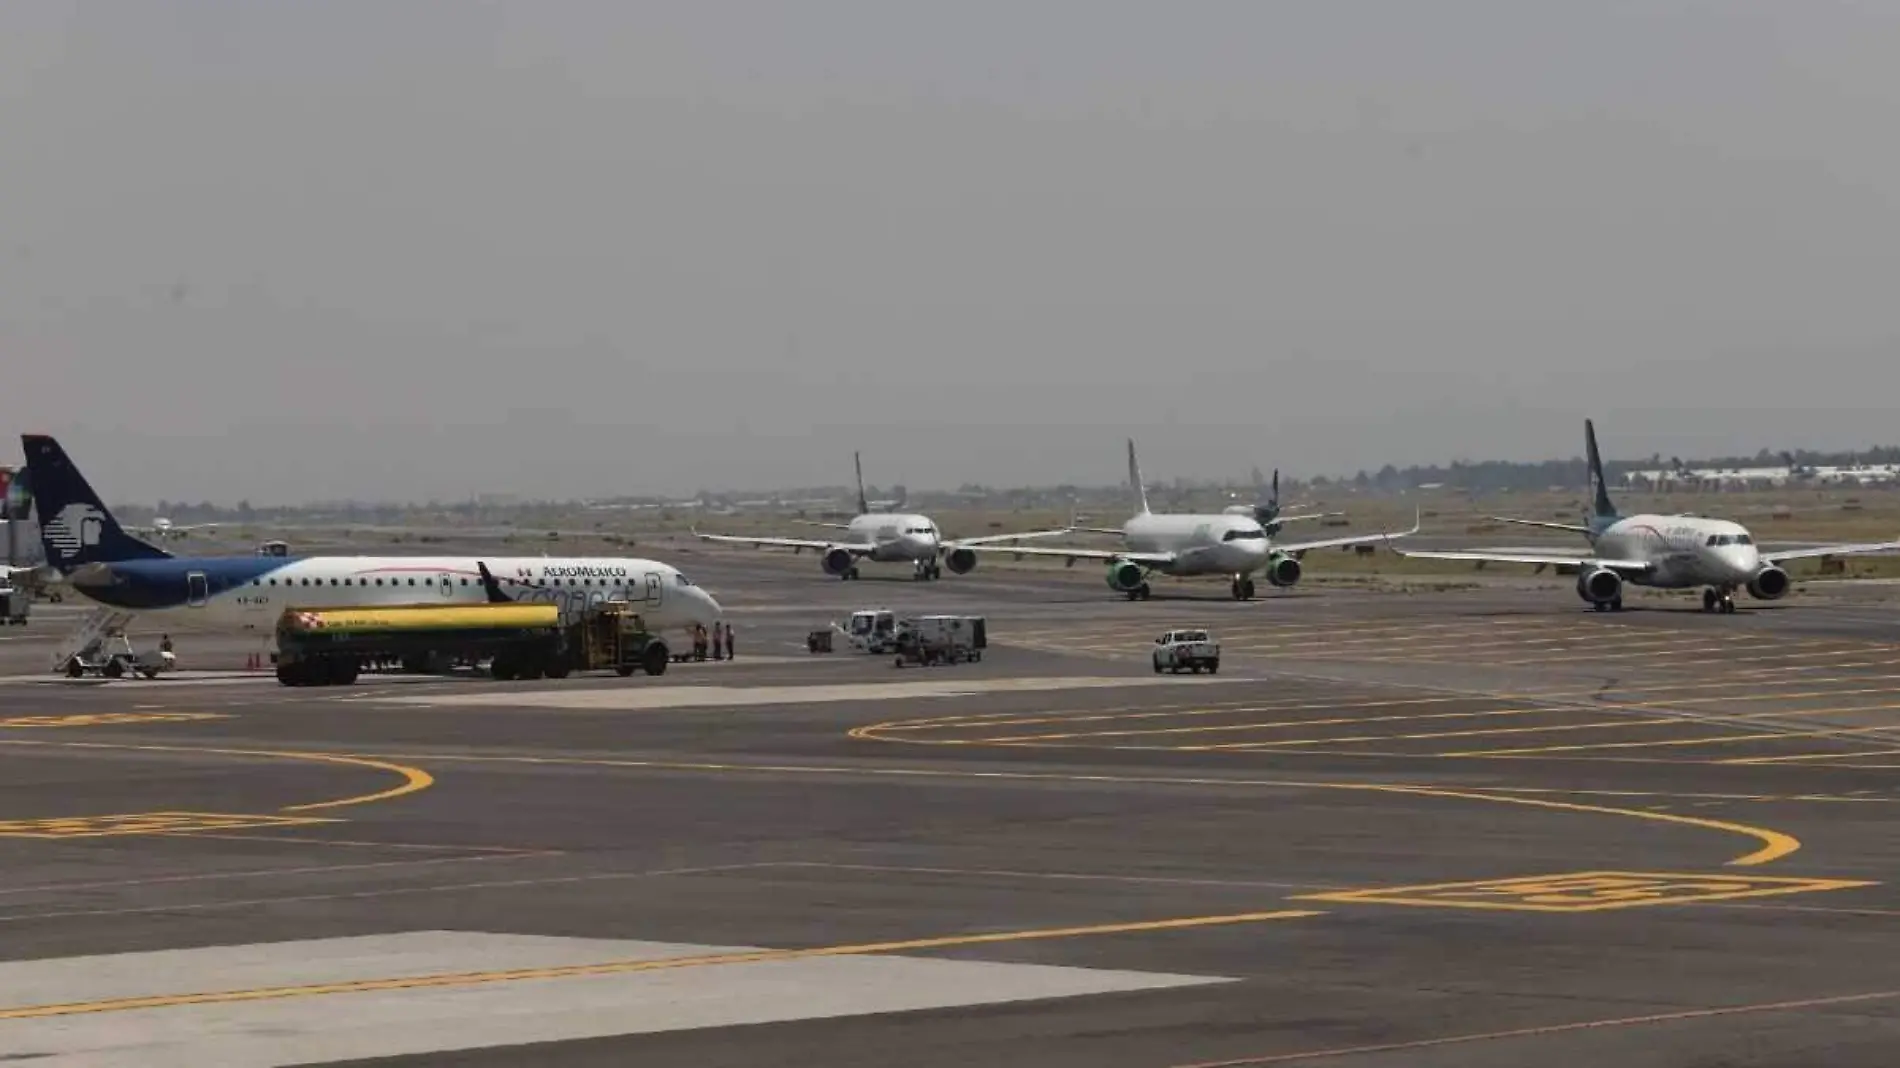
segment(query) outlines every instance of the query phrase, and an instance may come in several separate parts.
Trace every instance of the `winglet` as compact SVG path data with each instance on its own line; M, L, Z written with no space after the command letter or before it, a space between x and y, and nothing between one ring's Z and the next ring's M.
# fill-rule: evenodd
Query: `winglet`
M854 451L854 464L856 471L856 481L858 497L858 510L860 515L869 514L870 510L864 486L864 482L862 474L861 453Z
M1130 485L1136 494L1140 514L1150 514L1149 504L1138 462L1135 443L1130 437L1127 442Z
M1422 512L1422 507L1415 504L1415 518L1413 526L1408 530L1396 532L1388 531L1382 532L1382 537L1386 542L1389 551L1401 556L1408 555L1390 545L1392 539L1405 537L1418 533L1421 528Z

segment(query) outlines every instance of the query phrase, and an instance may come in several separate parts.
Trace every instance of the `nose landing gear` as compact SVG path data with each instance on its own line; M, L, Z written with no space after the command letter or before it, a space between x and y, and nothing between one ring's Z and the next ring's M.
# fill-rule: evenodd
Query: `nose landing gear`
M1735 610L1735 604L1732 590L1725 588L1719 590L1715 588L1709 588L1704 591L1702 599L1703 612L1718 612L1722 614L1733 614Z
M941 577L941 566L933 560L929 561L920 560L914 562L914 568L913 581L934 581Z
M1231 595L1237 600L1251 600L1255 594L1255 585L1253 580L1246 576L1236 576L1230 583Z

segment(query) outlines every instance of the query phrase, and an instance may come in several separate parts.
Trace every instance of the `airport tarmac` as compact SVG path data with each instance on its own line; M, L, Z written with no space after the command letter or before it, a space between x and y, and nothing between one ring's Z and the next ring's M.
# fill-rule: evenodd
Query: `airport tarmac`
M478 679L376 678L333 691L289 689L243 667L257 637L175 633L187 671L154 681L63 681L47 672L57 612L0 645L0 1058L89 1065L528 1064L1186 1066L1888 1065L1900 1054L1900 909L1891 874L1900 855L1899 614L1880 591L1841 591L1705 616L1685 597L1632 598L1630 612L1590 613L1561 579L1537 587L1400 593L1304 588L1237 605L1219 583L1163 588L1143 604L1114 598L1097 572L984 572L937 582L824 580L811 557L709 552L679 561L726 604L741 638L738 661L681 665L662 677L500 684ZM983 613L994 645L982 664L898 671L886 658L804 652L803 633L858 606ZM1175 625L1208 625L1225 644L1219 676L1155 676L1146 657L1153 635Z

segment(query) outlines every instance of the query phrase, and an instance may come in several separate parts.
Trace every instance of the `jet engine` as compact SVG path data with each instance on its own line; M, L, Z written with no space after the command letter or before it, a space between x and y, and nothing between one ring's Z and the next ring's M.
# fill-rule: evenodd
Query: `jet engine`
M838 577L847 573L853 566L853 556L848 550L841 548L832 548L825 552L821 561L824 572L829 576Z
M1615 571L1605 568L1598 568L1579 574L1576 588L1580 597L1593 604L1604 604L1614 601L1621 595L1623 580Z
M957 548L945 554L945 565L955 574L967 574L977 566L977 554L969 548Z
M1138 565L1127 561L1110 562L1106 576L1106 581L1110 588L1120 592L1126 593L1139 589L1142 585L1144 580L1142 568Z
M1773 564L1766 564L1762 568L1748 584L1746 588L1752 598L1764 600L1776 600L1785 596L1790 590L1791 580L1786 572Z
M1281 588L1292 587L1300 580L1303 568L1299 560L1293 555L1276 551L1270 555L1264 576L1271 585Z

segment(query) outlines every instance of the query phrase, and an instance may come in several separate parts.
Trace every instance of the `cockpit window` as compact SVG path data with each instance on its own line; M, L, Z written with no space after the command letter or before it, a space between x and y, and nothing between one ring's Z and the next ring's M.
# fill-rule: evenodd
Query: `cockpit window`
M1735 543L1741 545L1753 545L1752 538L1749 534L1741 534L1735 536Z
M1264 530L1257 528L1244 528L1240 529L1231 529L1224 533L1222 540L1228 542L1239 540L1263 540L1266 536Z

